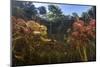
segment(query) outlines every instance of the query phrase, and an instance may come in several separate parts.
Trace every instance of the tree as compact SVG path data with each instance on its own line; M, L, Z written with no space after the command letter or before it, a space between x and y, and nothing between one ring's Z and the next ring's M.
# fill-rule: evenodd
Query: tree
M31 19L32 19L33 16L36 16L37 12L36 8L32 2L28 2L24 1L26 2L21 1L23 2L19 1L14 1L13 4L14 2L14 6L12 6L12 15L20 18Z
M73 16L75 21L79 20L79 18L78 14L74 12L75 13L72 13Z
M49 4L48 9L49 10L47 16L49 21L51 21L49 27L50 25L49 29L48 29L50 34L52 34L51 37L53 34L57 34L52 37L54 37L55 36L57 40L62 41L63 41L64 37L64 35L69 27L71 27L71 25L73 21L74 20L70 20L73 19L72 16L68 15L64 15L59 7L54 5L50 5ZM59 35L60 35L60 36L59 37Z
M88 12L88 13L91 18L96 19L96 7L94 5Z
M43 6L39 7L38 6L39 14L43 14L41 15L46 14L46 8Z
M57 30L55 30L57 28L57 25L59 26L59 23L61 23L61 20L59 20L62 14L62 12L61 9L58 6L55 6L55 5L48 5L48 10L50 11L48 12L47 17L50 22L50 26L49 26L49 29L50 31L49 31L51 35L53 33L53 30L55 30L55 33ZM56 27L52 25L56 25ZM58 24L56 25L56 24ZM54 27L55 27L55 28Z
M48 8L49 12L53 13L55 15L61 15L62 13L61 9L57 6L53 5L49 5Z
M83 21L87 23L88 21L89 23L89 14L87 12L83 12L81 18L82 16Z

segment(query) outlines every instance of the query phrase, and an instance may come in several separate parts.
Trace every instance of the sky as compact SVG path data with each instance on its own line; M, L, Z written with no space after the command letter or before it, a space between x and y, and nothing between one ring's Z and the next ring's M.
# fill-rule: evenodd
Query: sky
M89 10L92 6L82 5L78 5L66 4L52 4L55 5L59 6L59 7L63 13L63 14L68 15L72 15L73 12L77 13L80 17L83 11L84 12L85 12ZM32 3L36 6L35 7L45 6L47 11L48 11L47 8L48 10L48 5L49 5L51 4L41 3Z

